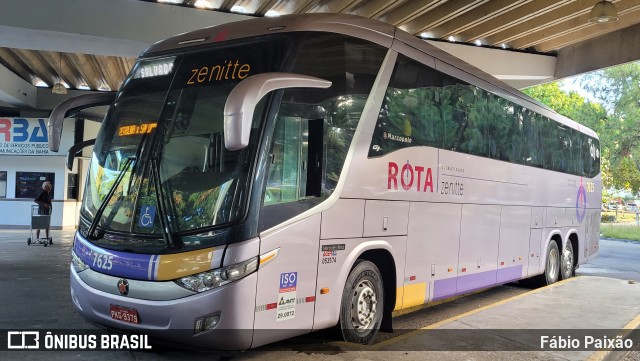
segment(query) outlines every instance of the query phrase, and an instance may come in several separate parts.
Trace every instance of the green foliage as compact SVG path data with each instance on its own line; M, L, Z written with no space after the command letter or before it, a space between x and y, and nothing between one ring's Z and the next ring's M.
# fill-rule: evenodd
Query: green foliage
M601 225L601 233L603 238L609 238L629 240L636 241L640 241L640 227L635 224L621 226L619 225Z
M620 210L618 211L610 211L602 212L601 219L609 219L614 218L609 222L627 223L636 222L636 216L635 212L629 212Z
M608 189L604 188L602 190L602 204L606 205L612 202L613 197L611 194ZM604 167L603 168L604 170Z
M605 180L605 185L628 190L634 193L640 191L640 129L640 62L634 62L609 68L592 73L583 77L581 85L603 104L608 112L607 120L596 129L600 134L604 157L609 160L607 171L612 176Z
M540 101L561 114L595 130L600 138L603 188L625 189L634 193L640 192L640 61L598 71L582 77L581 85L605 106L587 101L577 93L562 91L558 82L546 84L524 90L526 94Z
M612 223L616 221L615 215L602 214L601 217L601 223Z
M607 121L607 113L605 108L601 105L587 100L574 91L565 91L560 88L560 82L553 82L522 90L524 93L548 106L560 114L588 127L593 129L597 132L604 127Z
M635 162L631 158L627 157L621 157L615 164L615 175L612 179L612 183L611 184L614 188L631 190L637 192L640 188L640 172Z

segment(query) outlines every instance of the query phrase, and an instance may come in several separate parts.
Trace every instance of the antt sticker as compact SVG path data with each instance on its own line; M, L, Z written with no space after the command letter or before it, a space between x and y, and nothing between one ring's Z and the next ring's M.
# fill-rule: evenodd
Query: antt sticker
M277 322L295 318L296 296L297 272L291 272L289 273L282 273L280 277L280 284L277 305Z

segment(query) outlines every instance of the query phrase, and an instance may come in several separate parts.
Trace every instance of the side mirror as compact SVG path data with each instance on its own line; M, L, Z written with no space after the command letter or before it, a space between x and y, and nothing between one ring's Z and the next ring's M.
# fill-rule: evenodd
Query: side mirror
M306 75L291 73L262 73L251 76L241 81L230 93L225 104L224 111L224 140L225 148L231 151L248 147L251 126L255 107L262 97L273 90L291 88L327 88L331 86L332 82L319 78Z
M73 167L73 163L75 158L80 151L85 148L85 147L94 145L96 139L94 138L74 145L70 148L67 154L66 164L67 170L71 171Z
M92 107L106 105L110 105L115 98L115 93L94 93L77 96L68 99L58 104L52 111L49 119L48 128L49 150L55 152L59 151L61 137L64 118L69 117L81 110Z

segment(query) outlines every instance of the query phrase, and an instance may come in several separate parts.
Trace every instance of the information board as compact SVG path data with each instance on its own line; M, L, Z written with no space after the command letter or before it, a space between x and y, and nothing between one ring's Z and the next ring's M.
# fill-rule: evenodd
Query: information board
M42 190L42 186L43 182L48 180L55 188L55 173L43 172L16 172L16 198L20 198L35 199L39 195ZM51 198L53 199L54 192L51 192Z

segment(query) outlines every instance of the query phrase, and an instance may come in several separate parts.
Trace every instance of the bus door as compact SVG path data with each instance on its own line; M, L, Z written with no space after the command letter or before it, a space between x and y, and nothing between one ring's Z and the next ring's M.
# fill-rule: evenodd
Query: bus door
M322 156L323 119L308 119L298 116L279 116L276 120L269 152L269 163L264 170L268 173L260 215L261 242L260 251L262 258L258 275L253 347L279 339L290 337L311 331L313 324L319 241L321 218L320 213L305 218L283 227L281 224L311 208L320 202Z

